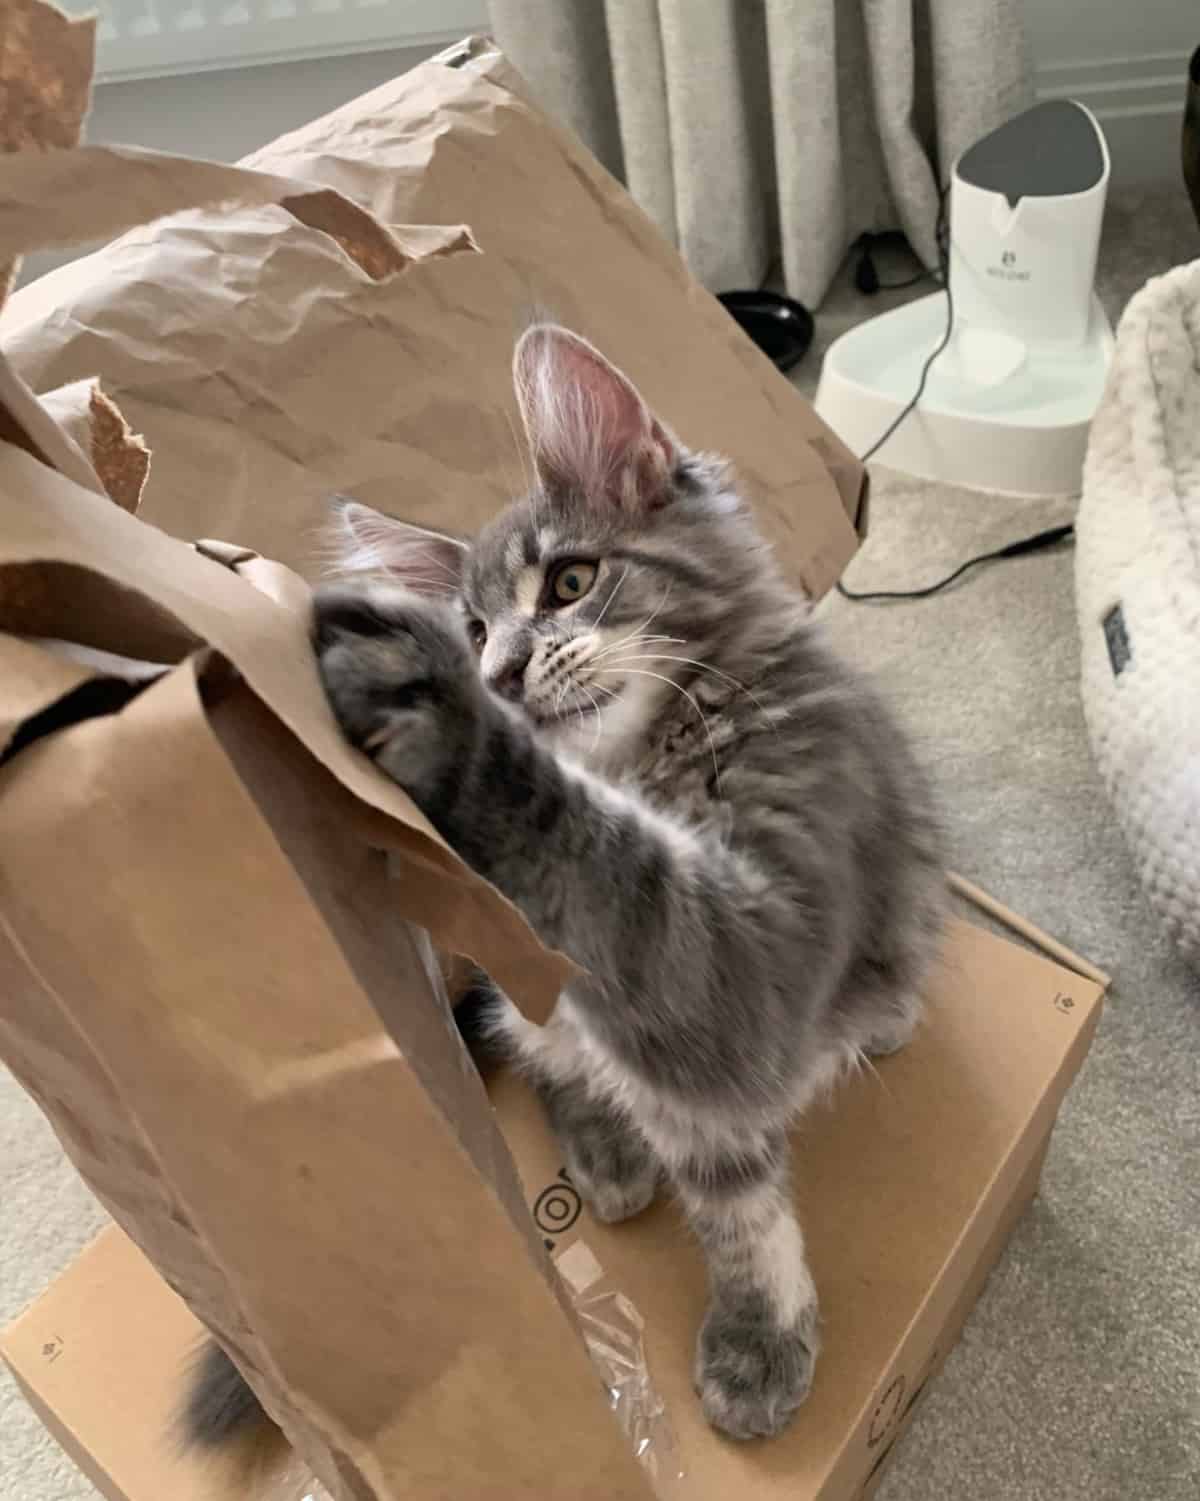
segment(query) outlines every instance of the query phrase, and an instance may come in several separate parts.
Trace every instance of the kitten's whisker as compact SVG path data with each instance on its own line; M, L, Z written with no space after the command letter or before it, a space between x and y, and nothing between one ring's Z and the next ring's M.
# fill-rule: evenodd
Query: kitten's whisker
M718 794L721 789L720 769L715 744L707 718L694 696L679 684L667 676L642 669L629 668L621 669L606 668L600 671L623 671L635 675L641 675L656 679L674 689L690 703L704 727L708 738L714 766L714 772Z
M875 1083L884 1093L890 1096L891 1092L884 1077L880 1072L871 1056L863 1048L855 1047L849 1065L850 1070L860 1073L870 1073L873 1077Z
M627 640L612 644L598 652L590 660L601 660L627 647L635 649L648 646L674 644L687 644L680 638L659 637L651 635Z
M426 590L441 591L455 596L458 592L457 586L443 579L410 574L397 581L397 587L406 588L415 592Z
M669 581L662 598L656 608L647 619L638 625L624 638L620 642L614 643L607 650L627 644L636 636L645 631L647 627L664 607L670 594L673 582Z
M692 666L703 672L711 674L730 684L751 699L769 724L778 731L778 727L771 721L766 709L759 698L743 683L725 672L699 660L670 654L629 655L618 658L618 663L630 661L648 661L677 662Z
M569 681L565 678L560 684L556 694L552 712L553 717L557 719L561 711L562 703L569 686Z
M654 644L686 644L685 638L675 638L667 636L651 635L641 635L639 636L627 637L604 648L597 652L591 660L598 660L607 656L625 646L636 646Z
M599 746L604 728L603 720L600 706L587 687L579 682L580 691L586 695L591 705L596 718L596 734L588 754L594 754Z
M741 691L749 694L751 690L743 683L724 671L698 660L672 654L656 653L658 654L630 655L621 660L650 660L676 662L694 666L701 670L712 674L722 679Z
M612 604L629 573L631 565L627 564L620 577L602 608L596 620L592 626L593 631L598 629L606 613Z
M665 606L669 598L674 581L668 581L663 597L659 604L647 619L647 620L637 627L637 631L644 631L653 621Z

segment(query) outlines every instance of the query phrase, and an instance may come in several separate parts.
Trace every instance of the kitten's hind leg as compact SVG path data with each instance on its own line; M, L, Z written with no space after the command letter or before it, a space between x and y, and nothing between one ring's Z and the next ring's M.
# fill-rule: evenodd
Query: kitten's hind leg
M742 1440L780 1433L808 1394L819 1343L817 1295L807 1263L803 1237L792 1206L786 1137L780 1131L727 1154L698 1152L673 1161L671 1174L693 1227L704 1248L710 1273L711 1301L696 1344L695 1383L707 1421L728 1435Z
M899 966L872 960L862 960L852 968L842 991L837 1013L841 1039L851 1049L869 1058L884 1058L900 1051L910 1043L920 1026L923 1005L918 986L925 978L927 968L914 960Z
M591 1096L583 1082L577 1079L556 1082L535 1076L534 1082L564 1153L567 1173L597 1218L606 1223L618 1223L637 1215L651 1203L664 1176L661 1167L639 1132L612 1106Z
M491 1009L488 1024L494 1045L504 1048L536 1090L564 1154L565 1167L579 1193L603 1223L617 1223L633 1217L649 1205L666 1174L643 1136L619 1108L602 1098L588 1082L586 1064L566 997L561 998L550 1022L544 1028L530 1024L500 992L500 1005Z

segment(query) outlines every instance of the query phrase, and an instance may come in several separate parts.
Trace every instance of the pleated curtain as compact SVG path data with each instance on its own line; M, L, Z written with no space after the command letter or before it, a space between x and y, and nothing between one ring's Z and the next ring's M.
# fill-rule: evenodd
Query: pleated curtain
M1022 0L490 0L493 32L544 107L574 128L684 255L698 277L714 291L758 286L777 255L789 293L812 307L819 304L850 244L863 230L902 229L927 266L934 264L938 185L961 150L1032 100Z

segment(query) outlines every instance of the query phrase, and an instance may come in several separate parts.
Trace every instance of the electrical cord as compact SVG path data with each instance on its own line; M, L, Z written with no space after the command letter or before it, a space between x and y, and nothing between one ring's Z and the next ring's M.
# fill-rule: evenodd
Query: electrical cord
M850 589L839 579L835 588L842 597L854 603L925 599L940 592L975 567L1043 550L1074 538L1074 525L1069 523L1050 528L966 560L943 578L927 586L909 590L878 590L858 591ZM946 321L943 337L925 360L913 395L884 431L859 458L864 465L881 449L921 401L932 366L949 344L954 325L954 312L949 273L949 230L946 212L947 187L940 190L936 235L939 264L936 271L922 273L906 283L893 284L888 290L916 284L928 276L941 275L946 298ZM882 289L869 258L868 247L855 275L862 291ZM876 281L873 289L861 286L864 265L868 265Z
M935 233L938 261L937 273L941 277L946 300L946 321L942 338L925 360L913 395L884 431L858 459L864 466L889 439L915 408L923 395L931 368L949 344L954 324L954 312L949 273L949 230L946 206L948 189L944 186L940 189Z
M869 296L882 291L888 292L907 289L924 281L935 278L939 275L939 268L923 268L915 274L897 281L882 281L872 252L875 242L887 237L865 231L854 244L860 255L854 273L854 284L859 293Z
M847 588L839 581L838 590L843 597L855 602L923 599L937 593L955 581L969 570L983 564L1042 550L1074 537L1074 525L1069 523L1054 527L966 560L945 577L925 587L911 590L854 591Z
M944 287L947 311L945 329L940 341L927 357L922 367L918 383L913 395L884 431L858 459L864 466L890 438L917 406L924 392L928 377L932 366L948 345L952 334L954 321L952 296L948 276Z

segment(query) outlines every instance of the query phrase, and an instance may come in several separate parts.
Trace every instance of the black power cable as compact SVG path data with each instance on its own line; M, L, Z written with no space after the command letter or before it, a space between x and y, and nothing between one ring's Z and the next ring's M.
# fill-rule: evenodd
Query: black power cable
M918 589L897 591L883 590L858 592L847 588L839 581L838 590L843 597L855 602L923 599L940 592L972 568L989 562L1002 560L1045 549L1074 538L1074 525L1069 523L1054 527L966 560L946 576L932 584Z
M847 588L840 579L835 588L843 598L855 602L918 600L930 597L947 587L970 570L983 564L1041 551L1074 538L1074 525L1069 523L1050 528L966 560L946 576L930 585L910 590L879 590L857 591ZM931 368L949 344L954 324L954 312L949 273L949 227L946 213L947 187L940 190L936 235L939 265L936 272L926 272L905 283L895 283L889 290L915 284L927 276L940 275L946 298L946 322L942 339L925 360L913 395L884 431L859 458L864 465L878 452L917 406L923 394ZM861 291L882 289L869 256L869 243L864 250L856 275ZM865 266L874 280L874 287L862 287Z
M938 259L937 275L941 278L946 299L946 319L943 337L924 362L914 394L884 431L859 458L864 466L888 440L919 403L924 391L931 368L949 344L954 324L954 310L949 274L949 228L946 210L948 188L941 188L935 230L935 237Z

